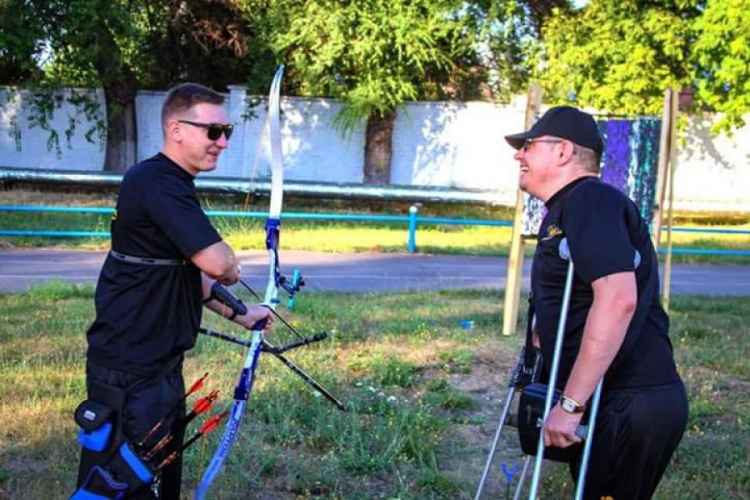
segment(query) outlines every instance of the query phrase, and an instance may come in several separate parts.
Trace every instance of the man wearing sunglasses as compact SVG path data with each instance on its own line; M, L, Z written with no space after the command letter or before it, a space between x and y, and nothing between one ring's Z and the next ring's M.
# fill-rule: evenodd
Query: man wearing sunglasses
M163 148L161 152L131 167L124 176L111 224L112 249L103 266L96 289L96 317L87 334L87 388L89 399L114 410L110 419L114 429L110 442L127 442L138 451L146 451L165 435L173 434L172 444L150 460L153 465L181 446L184 430L179 424L185 413L182 367L183 353L195 346L203 305L249 330L258 320L267 319L266 329L274 322L269 309L258 305L248 306L246 314L239 314L211 298L211 288L215 281L227 286L240 279L240 266L232 249L224 242L203 211L196 194L194 179L199 173L213 171L233 132L225 111L224 96L198 84L186 83L173 88L168 94L162 108ZM180 498L181 462L179 458L163 470L155 492L146 488L138 498ZM92 482L92 470L111 459L111 449L97 450L83 448L78 483ZM144 442L153 426L166 417L164 423Z
M669 320L659 301L658 262L647 226L634 203L619 190L598 180L603 145L596 123L590 115L572 107L562 106L549 109L527 132L506 136L520 165L519 187L544 202L547 212L540 227L532 269L530 306L536 319L532 342L540 348L547 371L551 365L568 263L566 254L570 256L575 272L562 349L557 387L563 394L545 422L544 444L565 448L582 442L575 432L586 412L599 380L605 379L584 493L586 499L650 499L685 429L688 409L685 389L677 372L668 335ZM576 479L579 462L570 465Z

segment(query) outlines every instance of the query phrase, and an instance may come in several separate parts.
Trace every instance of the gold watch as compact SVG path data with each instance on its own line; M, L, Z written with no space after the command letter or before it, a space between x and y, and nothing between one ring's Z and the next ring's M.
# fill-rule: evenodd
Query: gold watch
M583 413L585 409L583 405L582 405L573 399L567 396L563 395L560 400L560 405L563 410L567 413L574 414L578 414Z

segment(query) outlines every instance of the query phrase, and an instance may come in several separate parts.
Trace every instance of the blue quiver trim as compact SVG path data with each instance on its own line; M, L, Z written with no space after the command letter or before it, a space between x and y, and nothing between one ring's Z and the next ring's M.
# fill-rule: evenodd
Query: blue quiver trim
M149 467L133 450L128 443L124 443L112 453L110 458L104 466L96 466L92 468L82 486L71 496L69 500L94 500L113 499L118 500L132 497L148 488L155 481L155 475Z
M124 443L120 448L119 453L122 459L130 468L130 469L140 481L147 484L152 482L154 480L155 476L144 462L133 452L128 443Z
M99 466L94 466L90 471L83 484L80 488L73 493L69 500L117 500L124 499L128 489L128 485L114 477L111 471Z
M93 431L88 432L79 428L78 441L82 447L95 452L101 452L107 449L109 442L113 426L110 422L107 422L98 429Z
M107 450L109 446L113 432L113 424L114 410L106 405L93 400L86 400L79 405L75 412L75 420L79 427L78 442L82 447L92 451L99 452Z
M71 496L69 500L111 500L111 498L109 497L90 492L80 489Z

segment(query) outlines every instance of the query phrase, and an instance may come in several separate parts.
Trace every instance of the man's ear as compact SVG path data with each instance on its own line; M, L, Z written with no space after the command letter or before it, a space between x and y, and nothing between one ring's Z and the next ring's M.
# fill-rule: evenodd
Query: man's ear
M566 163L570 161L575 152L575 146L572 142L568 141L564 141L559 145L561 146L559 154L559 161L562 163Z
M166 137L170 140L178 143L182 141L182 137L181 128L177 120L169 120L166 125L165 132Z

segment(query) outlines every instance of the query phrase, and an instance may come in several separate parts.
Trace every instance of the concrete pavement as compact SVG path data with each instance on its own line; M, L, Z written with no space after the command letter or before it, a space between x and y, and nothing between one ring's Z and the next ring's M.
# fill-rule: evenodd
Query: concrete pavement
M295 251L281 251L280 256L282 270L289 276L296 267L300 269L308 284L306 290L348 291L353 292L474 288L499 289L505 286L508 258L443 255L385 254L335 254ZM41 249L18 250L0 250L0 292L19 292L27 289L30 284L54 280L61 280L79 283L95 283L106 252L96 251ZM717 295L750 296L750 266L684 265L674 265L672 275L672 293L678 295ZM263 287L267 279L267 253L263 251L247 251L238 253L242 266L242 274L251 286ZM528 286L528 269L531 259L526 259L524 273L524 287Z

